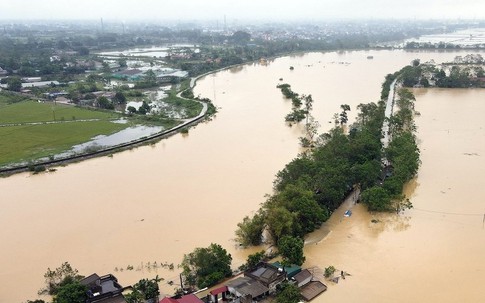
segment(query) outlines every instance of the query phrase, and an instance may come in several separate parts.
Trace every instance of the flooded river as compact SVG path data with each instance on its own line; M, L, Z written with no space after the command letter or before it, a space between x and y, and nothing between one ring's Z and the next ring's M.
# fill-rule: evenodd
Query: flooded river
M43 286L43 275L48 267L54 268L67 260L84 275L114 273L122 285L129 285L145 277L162 276L162 291L171 292L178 283L178 271L153 267L154 262L180 264L183 255L198 247L206 247L212 242L221 244L232 254L234 268L243 263L247 255L257 250L240 250L233 240L237 222L257 209L267 193L271 193L274 174L299 153L298 138L302 134L300 128L285 126L284 117L291 109L291 101L284 100L276 87L281 77L295 92L313 95L315 116L324 132L330 128L333 114L340 111L340 104L349 104L352 109L348 117L353 120L357 104L378 100L384 76L417 58L439 62L453 59L457 53L411 53L399 51L360 51L336 53L314 53L275 59L266 65L252 64L207 76L198 82L195 93L212 99L220 109L213 121L201 124L190 130L188 135L177 135L152 145L59 168L55 173L37 175L19 174L0 180L0 302L19 302L35 298L37 290ZM484 109L485 90L418 90L417 110L422 114L417 120L423 164L417 178L407 189L415 208L400 216L368 214L361 205L353 206L353 216L344 219L338 211L323 231L310 235L311 243L306 247L307 266L325 267L331 264L353 275L336 285L330 285L329 290L314 301L341 300L348 302L475 302L484 295L483 284L485 244L481 213L485 212L481 198L485 150L480 115ZM371 223L371 218L377 218L379 223ZM125 270L131 264L134 270Z

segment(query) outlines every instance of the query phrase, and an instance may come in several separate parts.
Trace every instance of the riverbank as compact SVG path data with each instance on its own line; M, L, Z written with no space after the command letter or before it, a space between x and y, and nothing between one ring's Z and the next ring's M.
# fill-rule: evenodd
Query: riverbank
M203 106L202 110L196 117L189 119L170 129L149 136L143 137L139 139L94 151L77 155L74 155L63 158L51 160L36 162L14 167L0 169L0 176L7 176L12 174L29 170L36 170L36 167L43 167L47 168L54 165L63 165L74 162L77 162L99 156L108 155L115 152L119 152L128 149L149 143L155 140L166 138L177 133L182 129L189 127L197 123L205 117L208 108L207 103L201 102Z
M205 73L192 78L189 83L189 87L177 93L177 97L187 100L195 100L202 104L202 110L196 117L188 119L177 125L171 128L152 135L145 136L139 139L128 142L107 147L97 148L93 151L86 152L79 154L71 155L57 159L34 161L20 165L0 168L0 177L5 177L19 172L30 171L41 172L50 168L51 166L64 165L77 162L96 157L110 155L113 153L119 152L153 142L153 141L166 138L197 124L199 122L205 117L208 111L208 106L207 101L200 101L196 98L192 99L185 98L181 96L185 91L194 89L198 80L209 75L236 67L245 65L251 62L246 62L241 64L233 65Z

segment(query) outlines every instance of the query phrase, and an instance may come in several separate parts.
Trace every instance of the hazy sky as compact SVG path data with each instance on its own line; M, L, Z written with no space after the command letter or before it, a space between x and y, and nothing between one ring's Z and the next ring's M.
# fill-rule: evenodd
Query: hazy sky
M434 19L439 18L468 18L485 19L485 0L292 0L198 0L0 0L0 20L23 19L98 19L102 17L107 20L208 20L223 20L225 14L228 20L270 20L274 21L285 20L320 20L328 18L373 18L377 19L404 18Z

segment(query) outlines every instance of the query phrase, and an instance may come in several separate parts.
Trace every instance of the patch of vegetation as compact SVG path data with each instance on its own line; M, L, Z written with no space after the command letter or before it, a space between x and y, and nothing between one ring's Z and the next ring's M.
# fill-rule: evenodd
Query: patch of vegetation
M130 125L114 123L107 121L93 121L91 122L78 122L51 124L28 125L5 127L0 127L0 157L0 165L5 165L9 163L15 163L23 161L27 161L56 154L70 149L74 145L89 141L92 137L102 134L110 134L122 130Z
M413 118L414 116L414 95L409 91L405 89L400 89L397 94L399 99L395 100L398 108L390 120L390 130L393 135L388 147L385 150L386 157L390 164L389 169L392 168L391 175L384 178L383 182L367 189L363 190L361 194L361 200L368 205L370 210L381 211L399 211L403 209L412 207L411 202L402 195L402 191L405 183L412 179L417 173L420 163L420 154L414 133L415 127Z
M296 237L289 236L285 235L278 242L279 251L283 258L283 262L286 264L295 264L301 266L305 262L305 258L303 252L304 243L303 239Z
M280 285L279 288L278 292L276 296L276 302L279 303L296 303L301 301L301 293L299 288L294 284L292 284L287 282Z
M203 106L199 102L192 100L185 99L177 97L174 93L169 93L169 96L162 101L169 105L177 112L183 113L183 118L191 118L195 117L200 114Z
M112 112L100 111L77 107L69 105L57 104L51 102L45 103L41 103L34 101L24 101L20 102L16 102L3 107L0 113L0 124L12 124L44 122L63 121L73 120L94 119L107 120L119 118L119 114Z
M250 254L247 258L246 263L240 266L239 269L243 271L253 268L259 263L266 260L268 258L267 257L264 250L261 251L253 254Z
M133 285L132 292L128 294L126 294L125 298L128 303L133 303L150 302L149 300L157 299L157 301L160 294L158 283L162 280L157 276L153 279L141 279L140 281Z
M12 93L4 91L0 91L0 108L7 105L24 101L28 100L28 98L22 95Z
M219 282L225 278L231 276L232 273L231 268L232 257L220 245L212 243L208 248L197 248L192 252L184 256L181 266L183 270L182 275L184 278L186 284L192 286L196 286L200 289L206 287L212 286Z
M330 267L326 267L324 271L324 276L325 278L329 278L332 277L336 270L337 269L333 266L328 266Z

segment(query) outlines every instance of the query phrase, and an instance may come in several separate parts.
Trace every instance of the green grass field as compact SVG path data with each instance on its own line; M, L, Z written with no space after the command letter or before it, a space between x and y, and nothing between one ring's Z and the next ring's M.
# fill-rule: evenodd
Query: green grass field
M21 123L43 122L56 121L78 120L87 119L96 119L107 120L116 118L120 115L113 113L79 108L71 105L55 104L51 102L45 103L41 103L34 101L21 101L23 102L14 103L6 105L6 103L2 101L0 108L0 125L4 124Z
M68 150L74 145L89 141L93 137L102 134L110 134L121 130L130 125L126 124L119 124L106 121L95 121L91 122L80 122L32 125L4 127L0 127L0 166L12 163L31 160L59 153Z
M74 106L50 103L41 103L29 100L21 101L23 97L15 95L0 94L0 166L8 164L31 160L56 154L68 150L73 146L85 142L98 135L109 135L132 125L115 123L109 121L121 117L115 113L79 108ZM99 119L95 121L81 121L79 120ZM52 121L60 122L52 124L45 124ZM9 124L16 124L15 127Z

